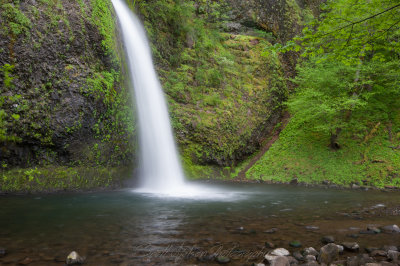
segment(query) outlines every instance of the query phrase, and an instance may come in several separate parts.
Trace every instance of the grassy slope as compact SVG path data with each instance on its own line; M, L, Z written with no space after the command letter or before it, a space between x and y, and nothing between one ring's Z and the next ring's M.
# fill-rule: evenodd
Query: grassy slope
M390 148L390 146L398 146L400 142L400 133L395 134L390 142L386 125L371 123L369 127L371 131L365 133L364 137L358 139L354 138L352 132L343 133L338 140L342 148L334 152L328 147L329 137L327 136L313 134L305 129L299 132L296 126L296 121L292 120L281 134L279 139L271 148L246 174L247 178L287 182L296 177L300 182L315 183L320 183L325 180L338 184L345 185L356 183L363 185L380 187L389 186L400 187L400 150ZM392 125L392 132L399 132L400 126L400 112L398 118Z

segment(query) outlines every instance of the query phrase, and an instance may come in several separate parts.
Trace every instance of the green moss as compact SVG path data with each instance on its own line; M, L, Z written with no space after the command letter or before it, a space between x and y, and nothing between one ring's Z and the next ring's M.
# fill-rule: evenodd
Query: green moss
M67 191L84 190L100 188L106 188L121 187L123 180L130 176L125 173L125 169L113 169L102 167L91 168L77 167L47 167L23 169L4 170L0 170L0 186L2 192L46 192Z
M19 6L19 1L15 3L4 3L0 5L1 14L3 18L1 24L3 31L7 34L13 34L15 37L21 34L30 35L30 30L32 26L30 19L28 19L24 13L20 11Z

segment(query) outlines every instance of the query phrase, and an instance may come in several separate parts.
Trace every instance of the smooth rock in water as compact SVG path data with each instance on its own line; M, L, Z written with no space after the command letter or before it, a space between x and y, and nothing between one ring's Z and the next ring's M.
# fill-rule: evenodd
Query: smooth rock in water
M371 252L371 256L376 257L376 256L387 257L387 252L383 250L373 250L375 251Z
M397 247L395 246L391 246L385 245L384 247L383 245L383 250L385 250L387 252L391 250L394 251L399 251Z
M359 250L359 245L355 242L346 242L342 243L342 245L343 246L345 250L349 251L356 252Z
M381 231L379 228L378 228L374 226L368 226L367 229L369 231L371 231L377 234L382 232Z
M303 255L298 251L296 251L293 253L293 257L297 260L299 261L303 261L304 259Z
M315 261L317 260L315 256L311 255L309 255L305 256L305 258L306 262L310 262Z
M230 258L223 256L219 256L216 258L216 262L218 262L220 264L226 264L230 262Z
M270 262L270 266L290 266L290 263L288 258L284 256L277 256L275 259Z
M389 250L387 253L387 255L388 259L394 262L398 262L400 258L400 252L392 250Z
M374 259L368 256L370 255L367 254L363 254L358 256L360 260L359 259L359 264L361 265L365 265L367 263L373 263L374 261Z
M263 232L266 233L271 234L276 232L279 230L276 228L272 228Z
M293 266L294 265L298 265L299 262L293 257L291 256L287 256L288 260L289 260L289 264Z
M274 250L270 253L270 255L277 256L289 256L290 254L291 253L287 250L283 248L278 248Z
M380 249L376 247L366 247L365 250L367 253L372 253L374 251Z
M389 225L387 226L381 227L382 231L388 233L400 233L400 228L396 225Z
M7 252L5 248L0 247L0 258L5 256Z
M303 255L306 256L311 255L316 257L320 254L312 247L307 247L309 248L304 249Z
M210 254L200 257L198 257L197 260L201 262L208 262L216 260L216 256L217 258L216 254Z
M354 257L348 257L346 263L347 266L359 266L360 262L359 264L359 258L356 256L352 256Z
M339 253L340 251L338 245L331 243L322 247L319 254L318 259L319 262L322 263L329 265L339 257Z
M289 243L290 246L296 248L298 248L302 246L302 244L298 241L293 241Z
M305 228L308 230L319 230L319 227L315 226L306 226Z
M84 263L85 259L85 257L80 256L75 250L68 255L66 262L67 265L82 264Z
M334 237L332 236L324 236L323 238L322 236L321 242L324 244L334 243L335 241Z

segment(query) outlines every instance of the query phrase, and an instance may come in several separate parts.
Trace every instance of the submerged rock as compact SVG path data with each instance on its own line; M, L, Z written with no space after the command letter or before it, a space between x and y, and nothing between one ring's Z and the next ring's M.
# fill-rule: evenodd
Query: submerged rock
M319 254L318 259L319 262L322 263L329 265L330 264L338 258L340 250L338 246L338 245L331 243L322 247Z
M66 264L68 265L83 264L86 258L79 255L76 251L72 251L67 257Z
M368 226L367 229L369 231L371 231L377 234L382 232L381 231L379 228L378 228L374 226Z
M387 252L383 250L373 250L375 251L371 252L371 256L376 257L378 256L383 257L387 257Z
M372 253L374 251L380 249L376 247L366 247L365 250L367 253Z
M322 236L321 242L324 244L334 243L335 241L334 237L332 236L324 236L323 238Z
M216 262L218 262L220 264L226 264L230 262L230 258L223 256L219 256L217 257L216 258Z
M18 262L19 265L27 265L33 262L33 260L31 258L27 257L26 258Z
M311 226L305 226L306 230L312 230L310 231L319 230L319 227L317 226L313 226L309 225Z
M271 234L276 232L279 230L276 228L273 228L269 229L263 232L266 233Z
M275 248L275 244L272 243L267 241L266 243L265 241L265 247L270 248Z
M289 243L290 246L296 248L298 248L302 246L302 244L298 241L293 241Z

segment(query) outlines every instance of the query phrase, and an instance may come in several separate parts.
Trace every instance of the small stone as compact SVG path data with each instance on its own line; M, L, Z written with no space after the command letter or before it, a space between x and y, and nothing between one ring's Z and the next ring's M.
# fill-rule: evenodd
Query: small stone
M322 236L321 242L324 244L334 243L335 241L334 237L332 236L324 236L323 238Z
M361 254L363 255L359 255L360 260L359 263L361 265L365 265L367 263L373 263L374 261L374 259L368 256L370 255L366 254Z
M381 266L381 264L379 263L369 263L365 264L365 266Z
M382 232L381 231L379 228L378 228L374 226L368 226L367 229L369 231L371 231L377 234Z
M357 238L360 236L357 234L350 234L346 236L353 238Z
M307 247L309 248L304 249L303 255L306 256L311 255L316 257L320 254L312 247Z
M371 252L371 256L376 257L376 256L387 257L387 252L383 250L373 250L375 251Z
M297 260L299 261L303 261L304 259L303 255L298 251L296 251L293 253L293 257Z
M290 246L296 248L298 248L302 246L302 244L298 241L293 241L289 243Z
M226 264L230 262L230 258L223 256L218 256L216 259L216 261L220 264Z
M74 251L70 253L67 258L66 263L68 265L83 264L85 260L85 257L80 256L77 252Z
M320 249L320 254L319 252L318 260L321 264L323 263L329 265L339 257L339 254L340 250L338 245L331 243L324 246Z
M263 232L266 233L271 234L276 232L279 230L276 228L272 228Z
M210 262L216 260L216 256L217 258L216 254L210 254L200 257L198 257L197 260L201 262Z
M275 245L272 243L267 241L266 243L265 241L265 247L270 248L275 248Z
M316 257L312 255L307 255L306 257L305 255L305 260L308 262L316 261Z
M290 254L291 253L287 250L283 248L278 248L274 250L270 253L270 254L274 256L289 256Z
M381 227L382 231L386 233L400 233L400 228L396 225L389 225L387 226Z
M345 250L349 251L356 252L359 250L359 245L355 242L346 242L342 243L342 245L343 246Z
M387 257L388 257L390 261L397 262L399 261L400 257L400 252L392 250L389 250L387 253Z

